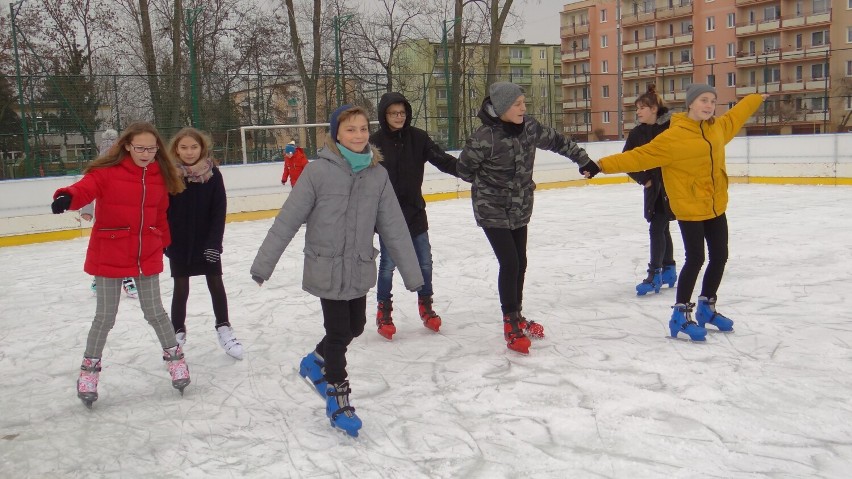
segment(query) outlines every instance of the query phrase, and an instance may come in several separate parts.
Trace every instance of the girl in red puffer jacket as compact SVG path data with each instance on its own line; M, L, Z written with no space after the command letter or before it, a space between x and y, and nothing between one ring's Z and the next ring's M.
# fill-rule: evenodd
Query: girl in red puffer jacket
M155 330L171 375L173 386L181 391L190 383L189 371L160 297L159 275L163 270L163 250L170 244L170 232L166 215L170 194L177 194L185 188L155 127L149 123L139 122L130 125L110 148L87 167L81 180L54 193L52 209L55 214L78 209L95 200L95 218L83 270L95 277L97 303L95 316L89 332L80 375L77 384L77 395L89 408L97 398L97 388L102 356L107 336L115 323L124 277L134 277L137 287L138 295L145 319Z

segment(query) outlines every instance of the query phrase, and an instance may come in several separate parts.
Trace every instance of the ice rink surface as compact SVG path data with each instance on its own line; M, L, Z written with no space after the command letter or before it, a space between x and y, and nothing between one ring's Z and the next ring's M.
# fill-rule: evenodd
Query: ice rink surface
M848 478L852 463L852 187L730 185L730 257L717 308L735 321L735 333L709 333L706 345L666 339L674 289L637 298L633 287L645 276L648 242L640 186L624 184L538 191L529 236L529 260L524 303L525 316L545 324L547 338L535 343L526 358L505 348L496 286L497 262L481 230L474 225L469 198L428 204L434 263L435 310L444 318L440 334L424 329L417 315L416 295L395 281L394 316L398 332L391 343L374 332L375 294L368 294L368 330L353 342L348 355L353 404L364 423L360 437L353 439L330 427L320 398L297 375L298 362L323 335L319 300L301 291L303 233L296 236L270 281L260 288L249 278L249 265L273 220L227 224L223 260L232 323L247 352L242 362L228 357L216 342L210 301L203 278L194 278L188 310L186 355L193 381L182 398L171 386L154 332L144 321L137 301L124 297L104 354L99 400L88 411L76 397L74 386L95 306L82 265L88 239L0 248L0 476L11 478L181 477L358 478ZM172 282L167 269L161 276L164 304L170 309ZM684 253L676 221L671 224L679 267Z

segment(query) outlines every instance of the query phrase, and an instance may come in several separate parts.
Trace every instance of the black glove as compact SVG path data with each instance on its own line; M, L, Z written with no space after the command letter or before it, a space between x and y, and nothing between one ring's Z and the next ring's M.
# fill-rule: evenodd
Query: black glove
M255 275L251 275L252 279L261 287L264 281L261 277Z
M585 177L588 172L588 178L592 178L602 171L597 164L590 159L585 165L579 167L579 173Z
M70 207L72 199L72 196L68 194L64 194L59 196L52 202L51 207L53 213L58 214L62 213L68 210Z
M214 263L219 262L220 258L220 252L215 249L205 249L203 254L208 263Z

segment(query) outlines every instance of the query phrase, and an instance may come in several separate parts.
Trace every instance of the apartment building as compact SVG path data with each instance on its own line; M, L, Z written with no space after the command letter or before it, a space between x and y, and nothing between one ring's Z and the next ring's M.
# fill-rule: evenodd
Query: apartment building
M458 91L452 92L451 70L452 46L425 40L405 42L400 48L397 55L398 59L393 71L395 87L407 97L412 104L414 125L427 130L436 141L451 148L459 147L466 137L481 124L477 116L482 100L486 96L488 44L464 44L459 69L464 72L459 81ZM493 81L511 81L524 87L528 113L534 116L543 124L562 130L562 91L560 84L562 63L559 44L500 44L497 78ZM458 108L458 118L450 118L449 112Z
M746 126L746 134L785 134L848 131L852 102L852 0L588 0L564 6L561 16L564 130L580 139L595 140L623 138L635 125L635 100L652 83L673 111L684 111L685 87L694 82L714 84L718 93L718 114L723 113L739 99L750 93L768 93L772 96Z

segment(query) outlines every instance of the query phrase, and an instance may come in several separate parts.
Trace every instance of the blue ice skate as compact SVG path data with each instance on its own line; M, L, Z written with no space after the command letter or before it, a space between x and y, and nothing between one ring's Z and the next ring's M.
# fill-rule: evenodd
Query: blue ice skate
M314 351L305 356L301 361L299 370L299 374L308 381L312 383L319 395L325 400L327 396L326 392L327 384L324 374L324 360L319 354Z
M674 287L678 277L675 263L674 264L664 266L662 274L662 284L667 284L669 288Z
M704 328L691 319L691 315L694 305L693 303L686 304L679 303L672 306L673 311L669 325L671 337L676 339L678 333L682 332L686 334L694 341L705 341L707 332Z
M648 277L636 286L637 296L643 296L652 291L655 293L659 293L663 282L662 279L662 268L658 268L648 271Z
M357 437L362 425L360 418L355 413L355 408L350 405L349 400L350 389L348 381L344 381L339 383L332 383L328 384L326 389L327 401L326 413L331 422L332 427L342 430L352 437Z
M695 315L699 326L705 327L705 324L710 324L716 327L719 331L728 332L733 331L733 322L732 320L717 312L715 308L716 298L708 298L703 296L699 296Z

